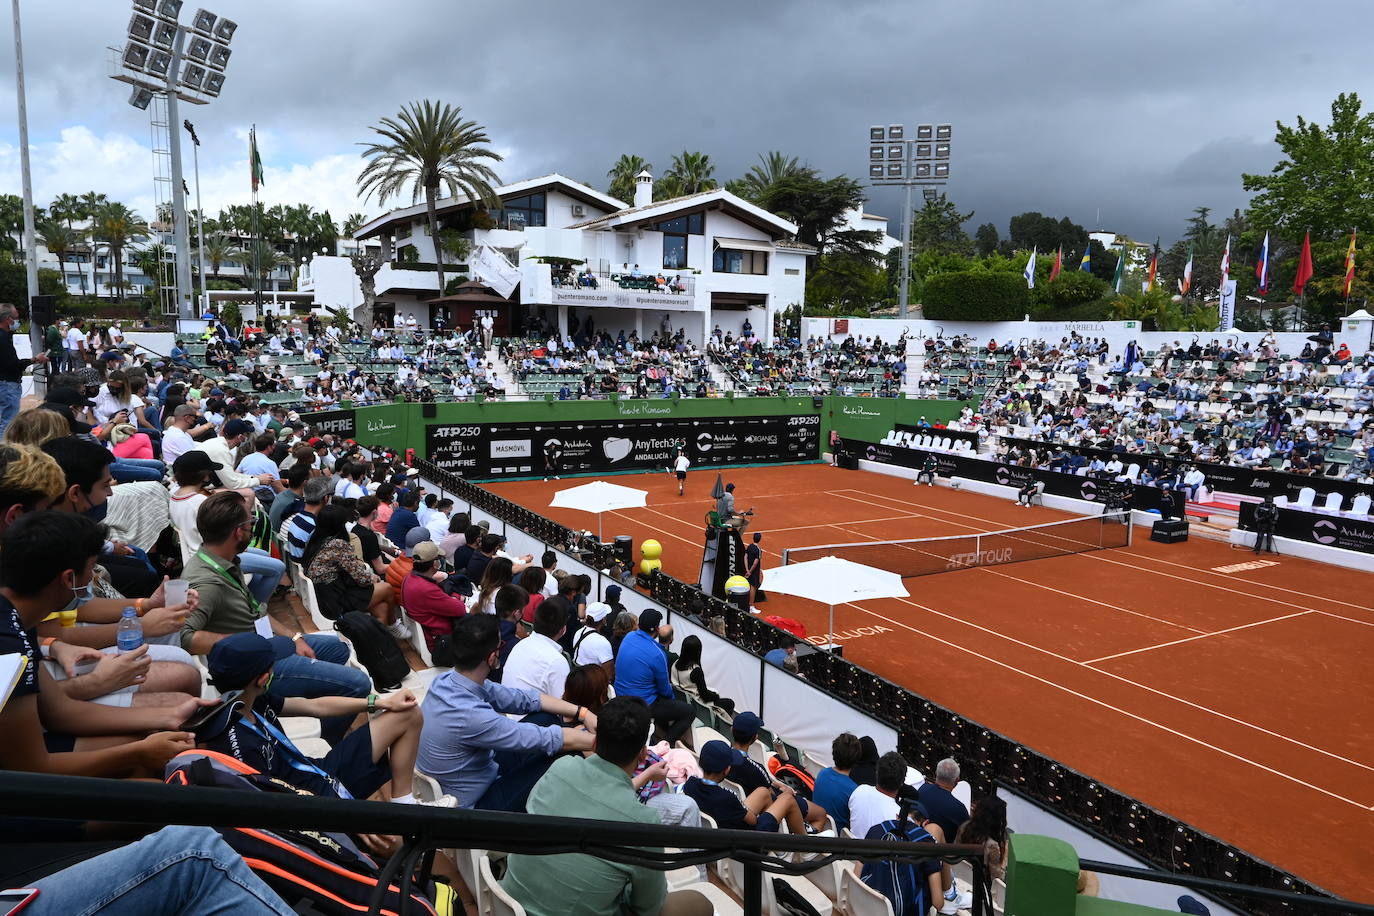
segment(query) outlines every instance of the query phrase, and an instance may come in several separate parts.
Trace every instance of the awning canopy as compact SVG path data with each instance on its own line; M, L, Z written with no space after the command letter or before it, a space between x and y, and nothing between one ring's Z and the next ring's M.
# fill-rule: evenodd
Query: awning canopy
M714 240L716 247L725 249L767 252L771 252L775 249L772 241L723 237L716 236Z

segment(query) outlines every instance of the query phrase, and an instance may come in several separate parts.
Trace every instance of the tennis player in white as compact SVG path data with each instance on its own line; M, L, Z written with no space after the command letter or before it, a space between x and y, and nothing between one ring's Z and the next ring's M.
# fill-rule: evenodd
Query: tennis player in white
M684 495L684 488L687 472L691 464L684 451L679 449L673 465L673 470L676 476L679 487L679 496Z

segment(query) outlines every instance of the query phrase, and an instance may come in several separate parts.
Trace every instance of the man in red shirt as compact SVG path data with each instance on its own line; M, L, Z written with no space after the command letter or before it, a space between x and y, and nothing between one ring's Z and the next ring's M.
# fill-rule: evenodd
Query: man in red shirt
M465 604L461 598L446 593L439 585L447 576L437 568L441 552L439 546L432 541L423 541L415 546L413 554L413 568L403 581L401 593L401 603L409 617L421 626L428 646L432 652L435 638L440 635L451 634L454 621L466 614Z

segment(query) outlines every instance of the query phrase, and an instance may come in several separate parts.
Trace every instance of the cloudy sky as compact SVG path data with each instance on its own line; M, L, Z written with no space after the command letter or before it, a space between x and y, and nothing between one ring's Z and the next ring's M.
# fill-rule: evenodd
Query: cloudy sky
M211 10L240 21L225 95L209 108L182 107L202 136L202 185L207 211L249 200L246 131L256 122L266 167L266 203L306 201L336 216L382 209L356 199L354 183L369 125L411 100L429 96L456 104L490 131L507 182L556 170L604 189L609 164L624 151L643 155L661 172L674 152L695 148L711 154L721 180L743 173L762 151L779 148L830 174L864 175L868 125L946 120L954 125L952 198L980 224L1032 209L1143 239L1177 237L1193 206L1206 205L1223 214L1245 203L1239 173L1272 168L1274 120L1325 119L1336 93L1363 88L1374 69L1351 32L1369 32L1367 8L1360 0L1157 0L1133 4L1088 4L1063 0L697 0L687 3L544 0L286 0L206 0ZM59 193L98 190L152 215L152 172L147 115L127 106L128 87L108 79L107 46L122 42L130 11L125 0L23 0L29 113L38 204ZM0 185L18 193L17 125L8 117L0 134ZM893 190L873 189L869 210L897 218L901 202ZM9 35L4 34L0 94L14 98Z

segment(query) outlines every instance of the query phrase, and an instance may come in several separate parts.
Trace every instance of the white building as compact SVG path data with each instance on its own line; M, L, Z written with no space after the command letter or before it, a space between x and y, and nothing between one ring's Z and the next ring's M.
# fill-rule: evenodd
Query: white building
M498 334L523 332L546 322L566 332L572 318L583 324L590 317L598 329L649 334L666 325L700 342L716 326L738 333L747 319L761 336L771 339L774 314L804 300L806 259L815 249L793 242L797 226L722 189L654 202L652 175L640 173L633 206L555 173L499 187L500 208L488 212L466 198L442 198L437 207L440 232L455 231L472 247L464 262L445 256L445 276L477 279L504 295L488 309L465 302L442 302L435 269L436 252L423 204L393 211L362 226L353 237L364 245L376 241L385 264L376 277L377 316L414 315L420 325L469 326L476 317L491 312ZM347 258L320 256L302 268L300 291L314 293L317 306L355 309L363 303L361 287Z
M878 244L872 247L884 257L895 248L900 248L902 244L900 239L892 236L888 230L889 218L865 212L860 208L853 208L846 211L844 229L858 231L877 231L882 234Z

